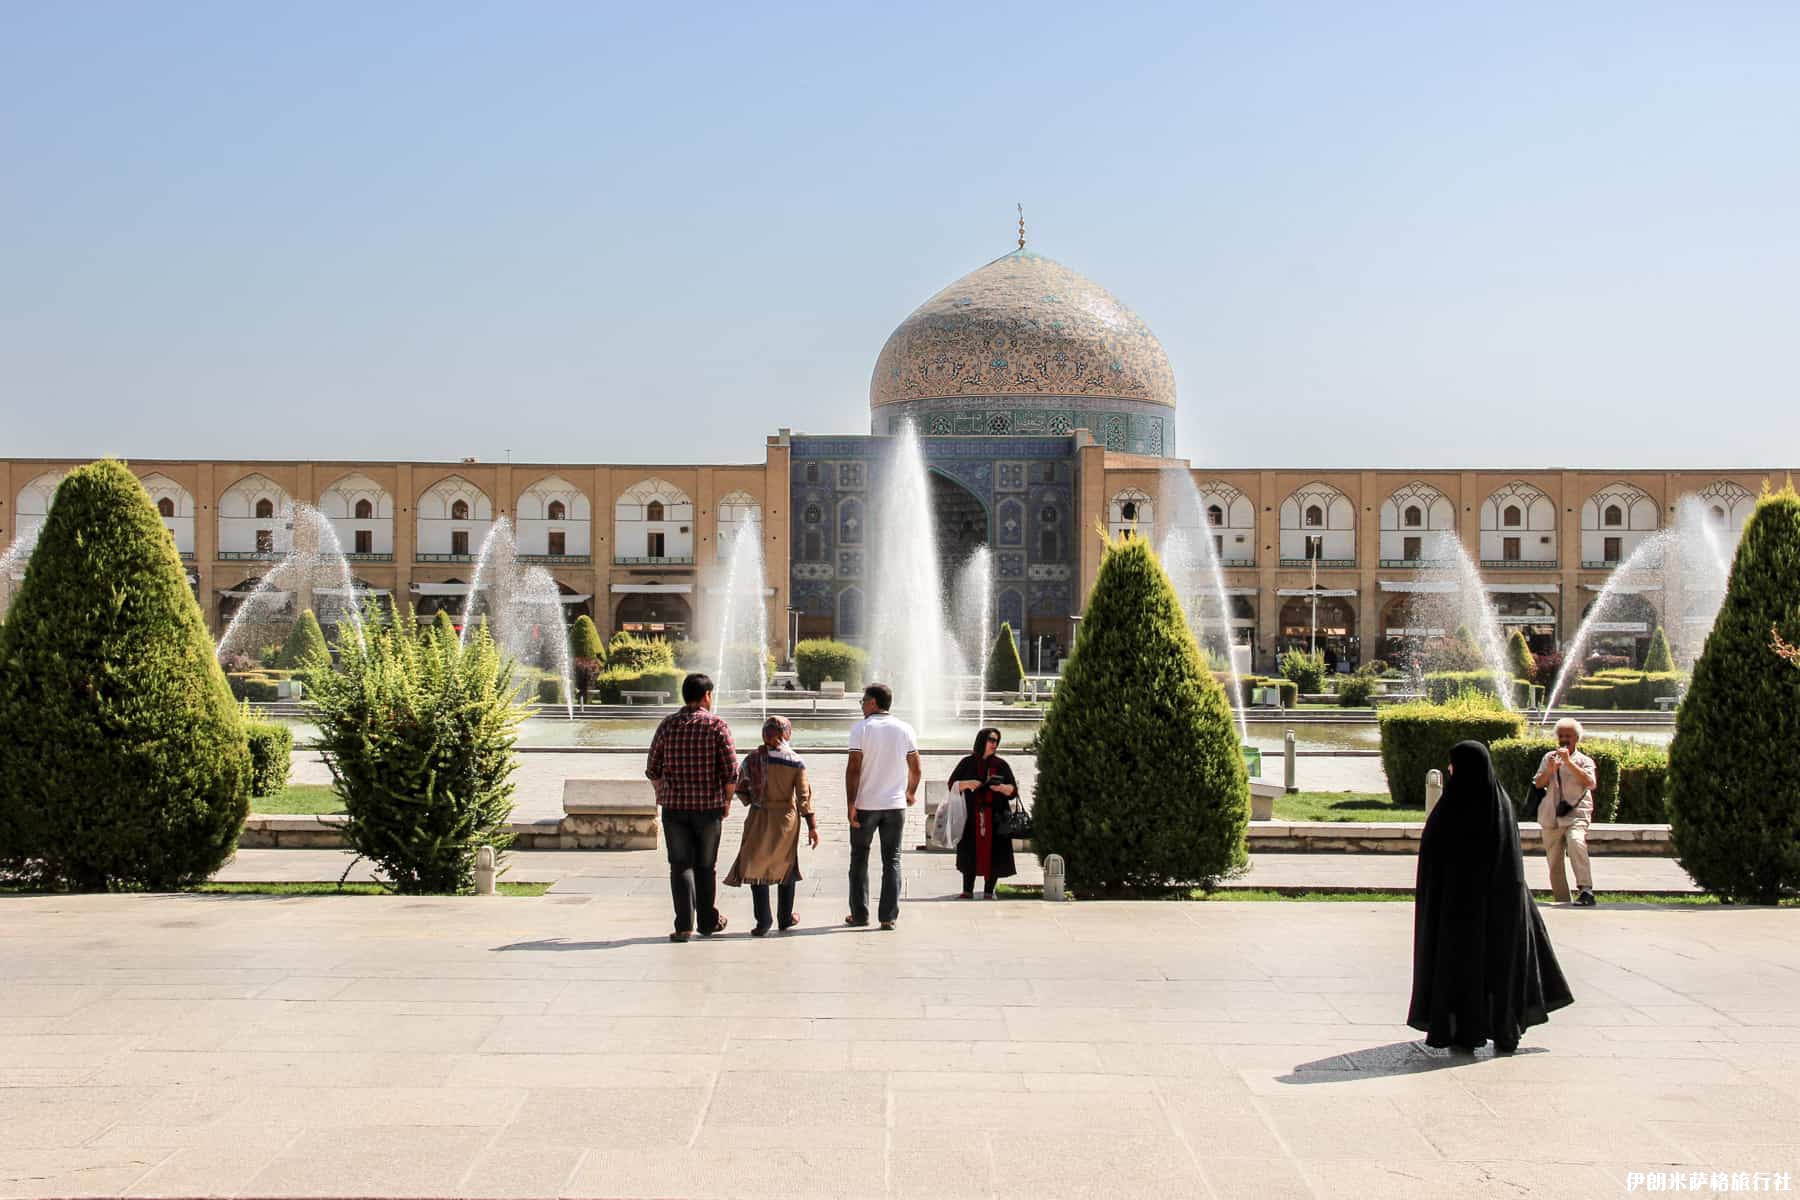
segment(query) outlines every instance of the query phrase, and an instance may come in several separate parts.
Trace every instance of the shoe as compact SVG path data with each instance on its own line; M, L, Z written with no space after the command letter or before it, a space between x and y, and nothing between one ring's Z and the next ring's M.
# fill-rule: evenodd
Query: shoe
M715 918L715 922L711 928L700 930L701 936L709 938L725 930L728 926L728 921L723 914L718 914Z
M801 922L798 913L788 918L784 919L779 922L779 930L784 933L790 929L795 927Z
M973 900L973 893L968 891L959 893L959 899L964 900Z
M866 919L858 920L851 916L847 915L844 919L844 924L849 927L856 928L867 928L870 922Z
M767 925L756 925L750 932L752 937L759 938L765 937L770 932L771 926Z
M691 934L689 932L677 931L669 933L669 941L672 943L686 943L690 938Z
M1590 890L1583 890L1579 893L1574 902L1576 906L1590 907L1596 906L1597 902L1594 893Z
M880 929L884 931L893 931L896 926L896 922L892 921L882 921L880 924Z
M985 891L982 896L982 899L986 901L993 901L997 900L997 894L992 891Z

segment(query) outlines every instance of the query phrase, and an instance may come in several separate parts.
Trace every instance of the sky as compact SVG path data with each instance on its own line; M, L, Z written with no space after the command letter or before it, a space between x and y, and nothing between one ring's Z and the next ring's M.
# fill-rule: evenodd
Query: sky
M0 8L0 455L657 462L757 462L770 432L867 433L868 376L886 336L922 300L1013 246L1017 203L1024 203L1031 248L1088 275L1141 314L1167 347L1179 381L1178 452L1199 464L1249 467L1743 467L1800 465L1800 6L1793 3L938 5L12 2Z

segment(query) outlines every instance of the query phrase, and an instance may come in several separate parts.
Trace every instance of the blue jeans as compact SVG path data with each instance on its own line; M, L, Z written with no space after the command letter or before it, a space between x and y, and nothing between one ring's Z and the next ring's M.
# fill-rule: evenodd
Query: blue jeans
M882 865L878 918L882 922L897 921L901 878L900 869L902 842L906 810L901 809L864 811L858 813L859 826L850 830L851 852L849 871L850 919L859 924L868 922L868 871L870 851L874 840L879 834Z

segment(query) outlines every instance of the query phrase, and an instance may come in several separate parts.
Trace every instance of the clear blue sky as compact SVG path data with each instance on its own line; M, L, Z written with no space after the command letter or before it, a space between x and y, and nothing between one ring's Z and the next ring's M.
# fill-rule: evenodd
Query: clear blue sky
M926 296L1011 247L1015 201L1025 202L1032 246L1103 283L1144 316L1168 347L1181 385L1180 452L1221 465L1766 465L1800 461L1800 4L1020 5L185 4L165 3L7 3L0 21L0 455L441 458L661 462L757 460L769 431L866 432L868 373L889 330Z

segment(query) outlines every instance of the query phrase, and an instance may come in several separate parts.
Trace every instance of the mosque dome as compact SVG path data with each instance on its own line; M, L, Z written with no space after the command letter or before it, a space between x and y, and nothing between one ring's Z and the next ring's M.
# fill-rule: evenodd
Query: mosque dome
M923 303L897 327L880 352L871 380L870 399L875 433L890 432L899 419L916 419L927 433L1067 433L1074 425L1088 428L1111 447L1151 453L1171 452L1176 384L1166 353L1145 322L1103 287L1049 258L1020 247L961 278Z

